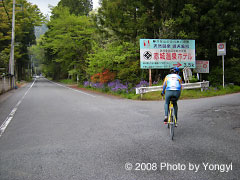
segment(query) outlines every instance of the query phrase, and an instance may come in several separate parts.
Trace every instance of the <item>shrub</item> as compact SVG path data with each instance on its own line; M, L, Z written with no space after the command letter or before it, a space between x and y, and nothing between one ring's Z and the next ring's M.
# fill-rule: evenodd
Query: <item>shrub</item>
M103 83L101 84L107 83L114 80L115 76L115 73L111 72L107 69L108 70L104 70L103 72L95 74L96 75L91 76L91 81L95 83Z

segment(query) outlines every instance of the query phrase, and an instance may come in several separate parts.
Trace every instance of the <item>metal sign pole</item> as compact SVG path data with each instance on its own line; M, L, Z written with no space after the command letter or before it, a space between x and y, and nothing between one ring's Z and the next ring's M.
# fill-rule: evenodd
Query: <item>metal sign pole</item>
M226 54L226 43L217 43L217 56L222 56L223 70L223 89L225 87L224 74L224 57Z
M224 55L222 56L223 68L223 89L225 87L224 76Z

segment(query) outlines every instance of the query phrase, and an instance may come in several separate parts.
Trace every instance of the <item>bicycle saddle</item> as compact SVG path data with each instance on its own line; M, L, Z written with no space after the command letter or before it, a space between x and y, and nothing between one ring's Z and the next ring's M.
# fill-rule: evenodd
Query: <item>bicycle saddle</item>
M171 96L170 99L170 101L174 102L178 100L177 99L175 96Z

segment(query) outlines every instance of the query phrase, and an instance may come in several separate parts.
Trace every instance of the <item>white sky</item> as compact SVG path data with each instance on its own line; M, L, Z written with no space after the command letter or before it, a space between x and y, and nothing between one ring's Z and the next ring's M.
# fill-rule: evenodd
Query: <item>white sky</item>
M45 14L49 14L50 16L51 11L48 7L48 5L56 6L60 0L26 0L29 2L33 4L36 4L39 8L41 12L45 15ZM93 0L93 9L95 9L99 7L98 0Z

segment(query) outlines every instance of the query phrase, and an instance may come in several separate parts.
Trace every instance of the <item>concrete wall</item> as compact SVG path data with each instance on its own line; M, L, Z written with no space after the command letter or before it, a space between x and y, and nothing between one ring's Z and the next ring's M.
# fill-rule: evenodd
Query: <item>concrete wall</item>
M1 94L5 92L10 90L11 88L12 90L11 83L12 78L10 77L0 76L0 94Z

